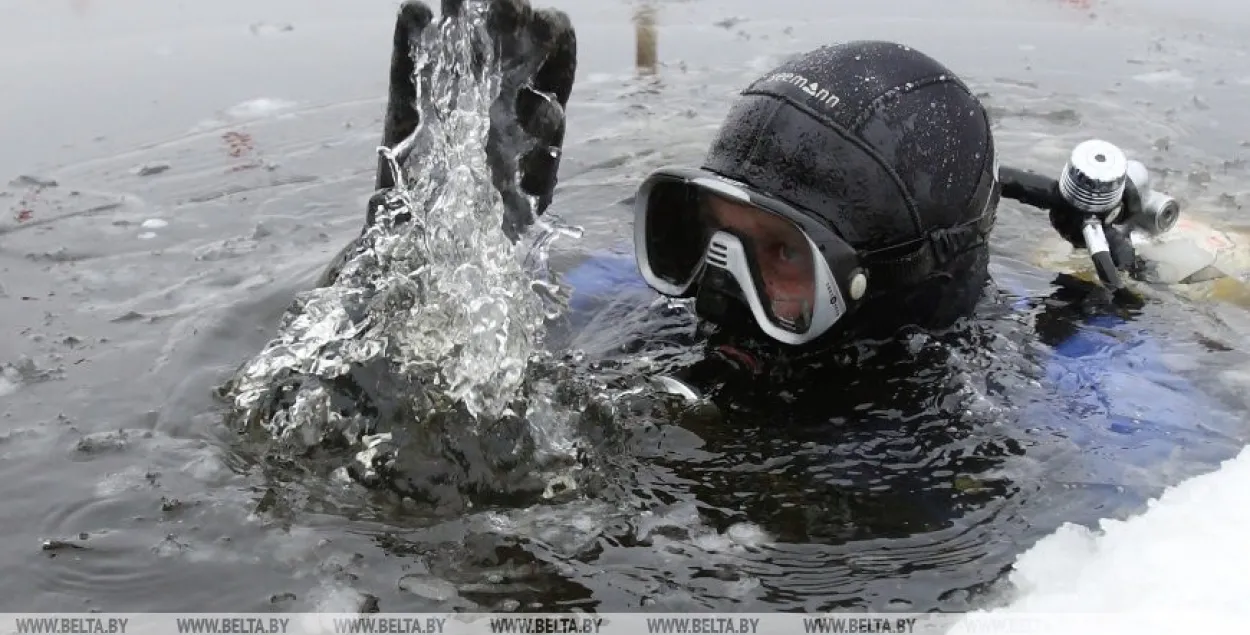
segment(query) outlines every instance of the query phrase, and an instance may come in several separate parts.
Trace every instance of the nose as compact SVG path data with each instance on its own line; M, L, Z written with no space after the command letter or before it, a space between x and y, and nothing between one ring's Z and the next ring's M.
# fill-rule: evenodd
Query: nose
M807 308L805 304L809 296L808 290L809 286L805 281L771 274L765 277L765 291L771 302L773 312L777 317L791 321L795 321L805 316Z

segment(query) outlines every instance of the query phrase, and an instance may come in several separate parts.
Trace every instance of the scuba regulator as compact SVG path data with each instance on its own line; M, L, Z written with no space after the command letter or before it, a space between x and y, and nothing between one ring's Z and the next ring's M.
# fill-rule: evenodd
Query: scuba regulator
M1121 269L1132 273L1138 266L1138 259L1130 239L1133 231L1140 230L1154 237L1170 231L1179 221L1180 206L1172 196L1151 189L1149 170L1140 162L1127 159L1122 150L1113 144L1100 140L1088 140L1076 146L1057 179L1010 167L1001 167L999 173L1003 196L1034 207L1047 210L1052 227L1075 248L1088 250L1099 279L1112 291L1120 291L1126 286L1120 274Z

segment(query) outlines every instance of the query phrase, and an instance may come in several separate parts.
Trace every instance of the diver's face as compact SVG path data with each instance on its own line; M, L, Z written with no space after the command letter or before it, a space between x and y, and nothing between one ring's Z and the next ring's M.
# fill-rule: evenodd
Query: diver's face
M707 197L705 209L718 226L750 238L754 248L754 257L759 267L765 294L772 304L772 310L777 317L789 320L798 320L810 312L815 290L814 269L811 251L802 234L786 220L764 211L736 203L713 195Z

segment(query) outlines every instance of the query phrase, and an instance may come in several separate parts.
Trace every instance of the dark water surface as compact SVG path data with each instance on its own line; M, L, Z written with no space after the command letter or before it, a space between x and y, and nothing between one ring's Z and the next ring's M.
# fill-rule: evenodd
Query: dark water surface
M283 309L358 229L377 144L394 3L305 1L185 3L11 2L0 4L1 121L0 318L9 336L0 343L0 461L4 610L353 610L372 596L383 610L492 609L821 609L839 606L956 610L975 603L1020 552L1062 523L1130 514L1163 488L1232 456L1244 443L1245 319L1236 307L1163 300L1149 305L1132 327L1159 335L1162 359L1210 392L1208 411L1181 397L1168 413L1144 412L1134 397L1163 385L1127 372L1102 380L1124 397L1124 409L1044 396L1030 383L1037 311L993 321L956 366L958 389L935 385L931 399L968 400L971 424L894 420L885 407L859 414L878 425L771 426L746 420L711 427L694 420L649 429L617 467L624 498L438 518L324 480L275 480L215 414L210 390L268 340ZM577 249L618 246L628 239L629 219L610 205L628 196L640 175L659 164L695 160L738 87L788 54L838 39L885 38L906 42L939 58L969 80L995 110L1004 163L1056 172L1074 144L1090 136L1108 138L1165 175L1165 187L1204 217L1238 225L1245 195L1248 9L1240 3L990 1L861 3L711 1L656 2L660 68L655 76L635 70L635 3L560 1L577 26L582 55L556 212L588 229ZM1032 297L1050 294L1049 279L1024 267L1046 223L1037 213L1006 205L1000 217L995 274ZM1119 416L1159 422L1162 432L1146 441L1114 433ZM1074 425L1051 427L1045 414L1059 410ZM913 341L926 354L941 347Z

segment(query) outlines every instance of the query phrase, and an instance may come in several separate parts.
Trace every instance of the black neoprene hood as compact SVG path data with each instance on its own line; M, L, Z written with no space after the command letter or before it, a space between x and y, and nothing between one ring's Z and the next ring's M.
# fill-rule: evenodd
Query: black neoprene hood
M891 42L862 41L821 48L784 63L750 85L731 108L706 157L703 168L782 199L823 219L855 249L878 250L929 236L935 230L974 221L988 212L992 220L996 186L994 146L987 111L969 88L946 67L913 48Z

